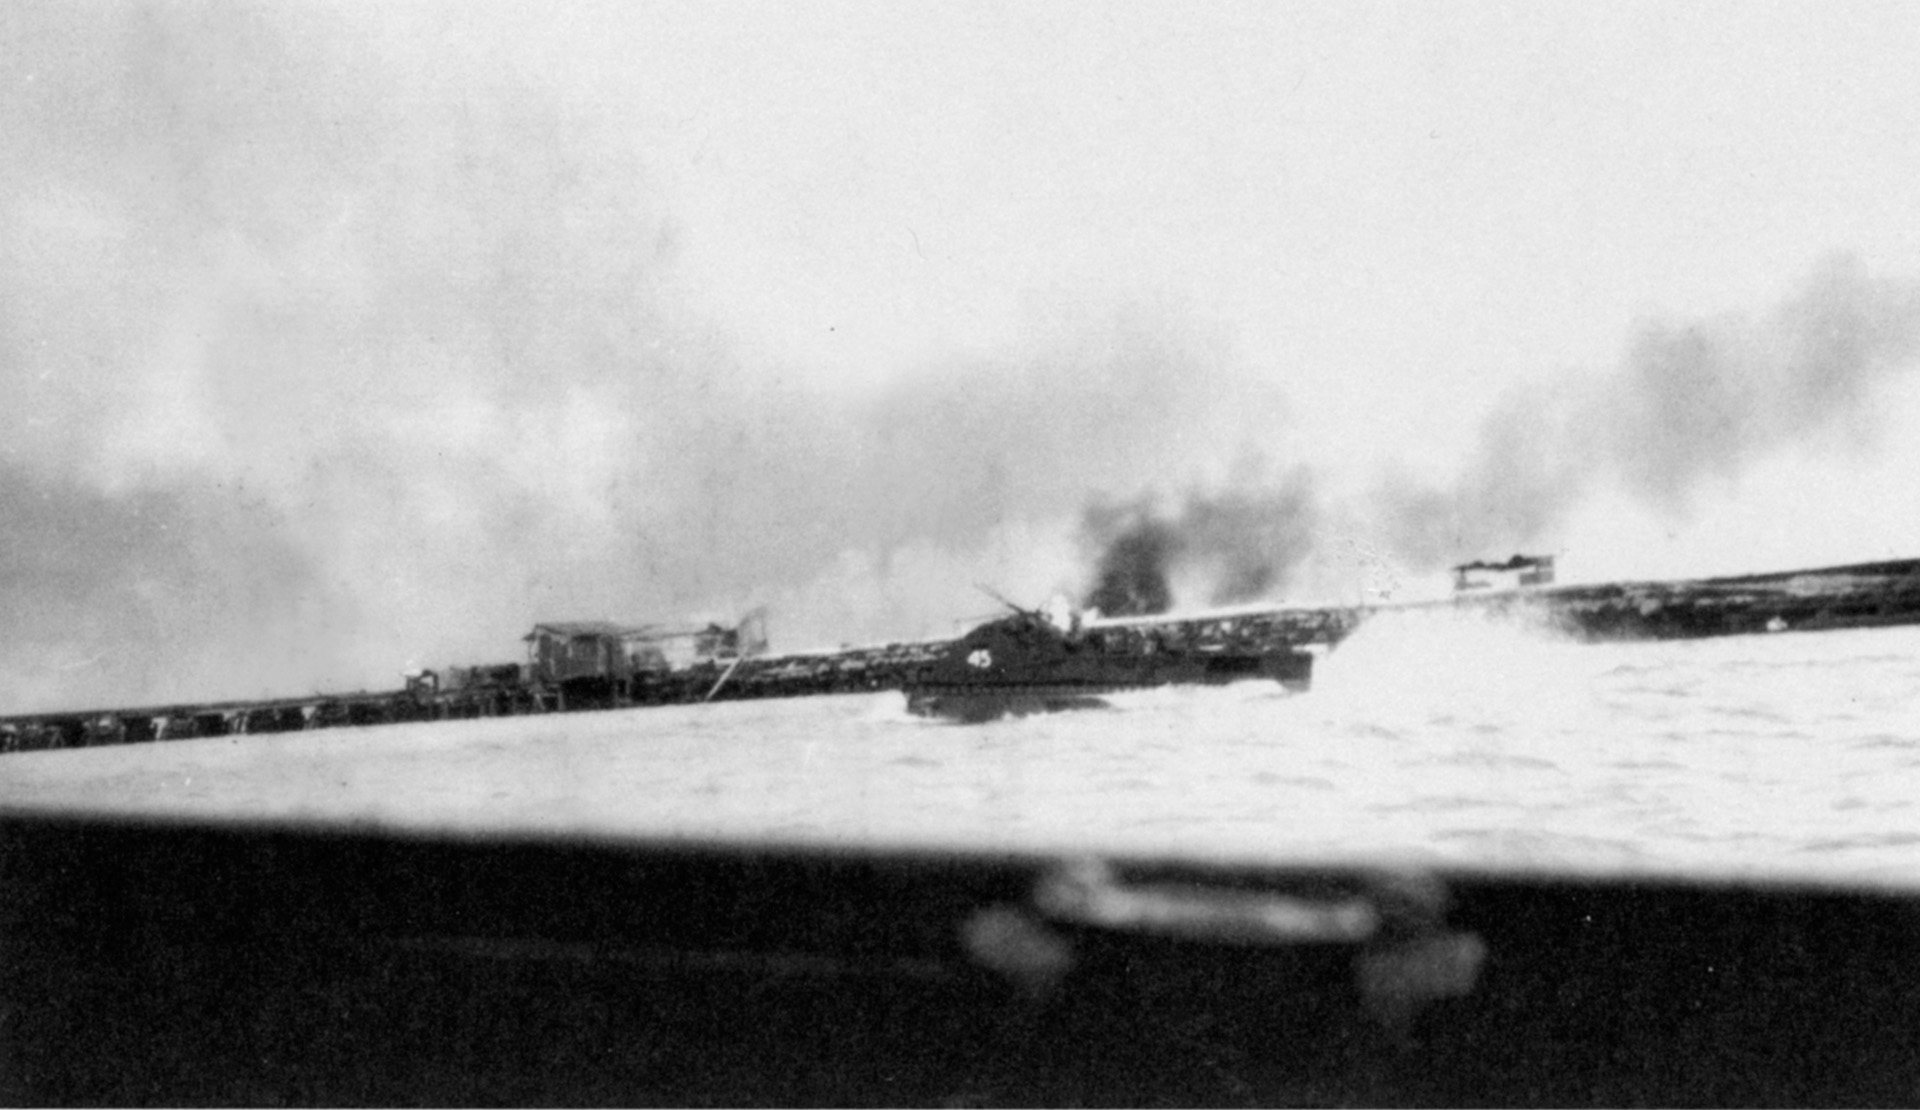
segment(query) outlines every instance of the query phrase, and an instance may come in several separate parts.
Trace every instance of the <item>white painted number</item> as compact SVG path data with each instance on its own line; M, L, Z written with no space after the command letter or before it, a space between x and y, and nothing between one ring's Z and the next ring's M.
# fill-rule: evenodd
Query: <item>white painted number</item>
M984 669L992 667L992 657L989 649L976 649L967 656L967 663L975 668Z

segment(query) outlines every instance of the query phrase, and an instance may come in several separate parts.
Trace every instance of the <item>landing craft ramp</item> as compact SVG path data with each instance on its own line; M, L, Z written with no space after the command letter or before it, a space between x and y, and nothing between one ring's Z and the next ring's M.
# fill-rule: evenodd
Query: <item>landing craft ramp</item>
M1911 1105L1920 1100L1920 900L1911 894L1574 877L1107 857L988 854L565 837L400 835L358 828L145 822L15 813L0 820L0 1098L14 1105L1447 1105Z

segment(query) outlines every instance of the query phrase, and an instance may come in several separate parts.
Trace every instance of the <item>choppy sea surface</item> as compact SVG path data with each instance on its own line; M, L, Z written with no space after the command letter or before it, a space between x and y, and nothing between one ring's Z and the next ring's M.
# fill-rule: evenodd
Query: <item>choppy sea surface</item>
M1457 614L1378 617L1318 663L1313 691L1293 696L1266 682L1117 696L1109 708L962 726L908 716L899 693L398 726L18 754L0 758L0 809L465 832L791 843L848 848L1146 854L1274 863L1361 862L1920 887L1920 627L1589 646Z

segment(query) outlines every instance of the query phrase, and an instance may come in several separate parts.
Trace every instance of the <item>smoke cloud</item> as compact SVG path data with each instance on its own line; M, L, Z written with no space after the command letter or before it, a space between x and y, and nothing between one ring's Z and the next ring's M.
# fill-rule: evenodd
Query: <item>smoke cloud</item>
M1271 598L1284 589L1293 570L1311 553L1318 515L1310 470L1300 466L1278 479L1255 479L1242 467L1235 482L1216 492L1190 491L1172 511L1160 511L1151 496L1123 504L1093 503L1083 513L1082 534L1098 553L1094 581L1082 603L1111 617L1164 613L1176 604L1176 579L1196 579L1206 604L1221 605Z
M942 633L983 564L1049 583L1077 571L1045 544L1048 523L1071 520L1093 488L1137 489L1277 424L1277 389L1240 372L1225 341L1180 304L1083 304L1064 294L1035 299L1020 343L850 387L801 367L743 364L725 322L678 284L688 240L627 116L605 105L580 105L452 50L431 65L324 9L105 5L10 8L3 16L15 74L1 103L0 273L0 501L7 640L0 650L0 713L394 685L401 667L516 658L520 633L537 619L726 616L771 598L803 601L772 612L775 648ZM904 587L936 577L956 584L939 597Z
M946 633L983 577L1009 592L1062 587L1113 611L1262 599L1291 587L1326 517L1312 471L1245 468L1209 485L1208 467L1243 451L1272 452L1288 431L1280 384L1239 364L1231 339L1190 306L1147 298L1119 305L1058 291L1032 297L1019 341L847 383L811 367L743 362L722 307L698 302L681 280L700 240L674 216L672 188L649 162L639 108L567 99L485 56L384 40L381 21L320 7L12 5L0 9L10 66L0 112L0 495L0 713L393 685L402 666L511 659L537 619L727 616L771 599L775 648ZM1648 325L1615 376L1576 391L1539 389L1507 397L1488 421L1476 455L1451 485L1402 474L1383 480L1373 515L1388 548L1425 566L1534 541L1607 482L1680 512L1698 488L1788 444L1842 435L1869 421L1875 384L1914 355L1917 293L1837 261L1769 316Z
M1141 510L1114 510L1096 506L1087 510L1086 531L1095 536L1106 535L1096 571L1096 581L1081 604L1109 616L1151 615L1166 612L1174 604L1169 574L1171 560L1180 548L1181 536L1175 524L1152 516Z
M249 692L234 685L234 674L271 682L284 691L305 691L308 677L332 663L324 655L329 623L351 617L308 557L282 540L274 508L231 490L189 487L111 495L67 482L35 479L10 468L0 471L0 514L9 532L0 552L0 626L26 638L9 649L0 672L0 704L17 705L104 673L131 689L164 691L174 682L201 691ZM183 630L201 639L198 650L181 652ZM306 636L286 636L288 628L305 630Z
M1500 555L1547 537L1586 497L1610 485L1673 517L1684 518L1708 483L1734 483L1751 464L1785 449L1872 438L1875 386L1910 367L1920 346L1920 285L1871 277L1850 257L1836 257L1824 262L1801 288L1771 312L1687 322L1653 321L1640 328L1615 374L1571 387L1528 386L1502 397L1486 420L1469 461L1452 484L1436 486L1399 471L1381 478L1371 502L1375 530L1394 554L1416 569L1431 569L1454 560Z

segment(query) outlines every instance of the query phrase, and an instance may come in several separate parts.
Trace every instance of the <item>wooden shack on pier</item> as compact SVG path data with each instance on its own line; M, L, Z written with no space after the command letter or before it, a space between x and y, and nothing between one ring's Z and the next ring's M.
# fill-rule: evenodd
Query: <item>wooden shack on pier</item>
M1478 561L1457 565L1452 568L1454 578L1453 589L1457 592L1488 589L1508 589L1521 587L1551 585L1555 580L1554 557L1516 554L1504 562Z
M736 625L633 625L602 621L547 622L536 625L527 636L530 678L543 699L550 693L555 706L632 703L643 687L659 686L659 680L669 675L729 665L766 650L765 615L757 609Z
M637 672L667 669L668 663L659 643L659 631L651 626L625 625L604 621L538 623L524 639L529 644L529 660L534 680L559 684L581 679L629 679Z

